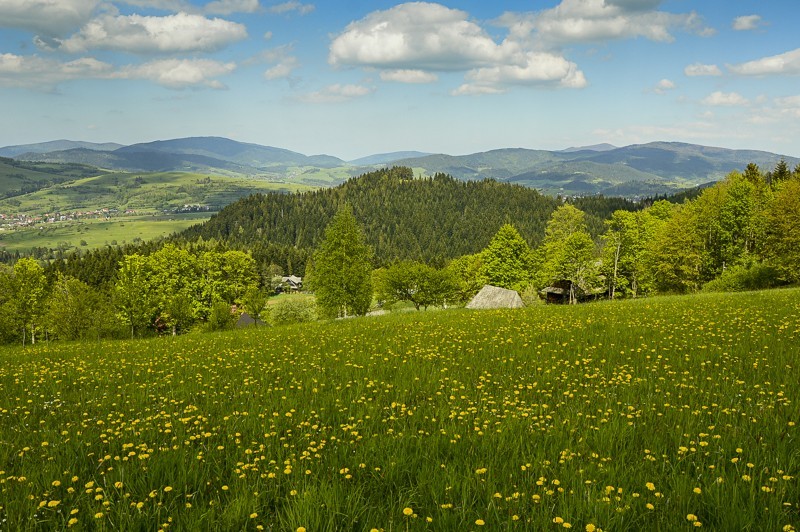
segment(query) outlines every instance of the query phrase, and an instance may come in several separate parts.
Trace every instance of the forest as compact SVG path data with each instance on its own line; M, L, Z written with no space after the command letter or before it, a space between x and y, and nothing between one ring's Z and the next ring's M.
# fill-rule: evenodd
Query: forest
M169 334L230 328L241 309L272 324L365 313L377 306L405 302L417 308L463 304L486 283L518 290L529 304L539 301L538 292L555 282L569 281L575 292L611 298L633 298L657 294L759 289L799 282L800 278L800 169L781 163L766 173L753 164L679 203L661 199L635 203L617 198L551 198L527 188L490 181L461 182L440 173L431 178L415 178L409 168L385 169L360 176L336 188L293 194L256 194L232 204L208 221L164 240L123 247L110 247L43 263L28 256L0 269L0 342L25 343L57 338L65 340ZM275 293L281 275L303 275L316 298L287 302L268 309L267 298Z

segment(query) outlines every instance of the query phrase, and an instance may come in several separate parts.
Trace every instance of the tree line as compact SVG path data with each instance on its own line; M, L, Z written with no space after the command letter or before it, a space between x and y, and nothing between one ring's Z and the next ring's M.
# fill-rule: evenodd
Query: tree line
M0 341L27 344L46 338L81 339L179 333L192 329L210 330L231 327L235 308L263 317L267 299L283 273L303 273L316 296L316 310L304 304L287 305L275 322L365 314L376 302L386 304L405 301L418 309L466 302L486 283L517 290L532 302L542 288L566 279L575 290L618 298L664 293L762 288L800 281L800 167L790 171L783 164L765 174L753 164L680 204L658 199L638 210L623 201L601 221L602 230L593 229L600 216L582 211L579 203L544 197L532 190L491 182L461 183L442 175L426 180L414 179L407 168L370 173L334 191L299 194L296 205L282 195L251 197L215 219L207 240L202 225L169 241L94 251L71 263L65 260L43 265L32 258L22 258L12 266L0 266ZM309 248L286 244L287 230L273 242L268 238L279 220L291 220L280 227L299 230L303 215L317 210L320 215L304 227L324 226ZM410 216L419 211L417 225L431 230L399 247L400 221L388 213L395 209ZM272 218L261 232L260 249L293 249L292 253L261 256L247 248L249 240L241 235L259 234L257 221ZM383 208L391 222L360 218L351 198ZM509 206L481 211L477 206L486 201L499 197L509 199ZM595 199L586 203L598 213L614 202ZM253 205L273 201L270 212L258 211ZM464 221L458 226L450 219L461 208ZM370 238L369 227L383 223L382 229ZM236 239L214 232L224 226ZM334 213L323 224L325 209L335 207ZM286 263L266 262L270 257L286 257ZM418 200L405 189L425 191ZM517 193L533 205L528 211ZM423 242L439 250L422 249ZM510 217L518 211L522 222ZM488 212L483 223L478 213Z

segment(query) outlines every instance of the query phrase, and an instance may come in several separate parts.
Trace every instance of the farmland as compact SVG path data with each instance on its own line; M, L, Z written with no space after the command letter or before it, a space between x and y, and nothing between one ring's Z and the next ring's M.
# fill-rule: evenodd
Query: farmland
M699 527L721 530L792 530L800 525L800 459L797 368L800 337L800 290L786 290L594 303L583 306L535 306L516 311L465 311L418 312L331 322L125 342L55 343L0 351L0 525L3 529L276 530L424 530L510 529L515 530L687 530Z

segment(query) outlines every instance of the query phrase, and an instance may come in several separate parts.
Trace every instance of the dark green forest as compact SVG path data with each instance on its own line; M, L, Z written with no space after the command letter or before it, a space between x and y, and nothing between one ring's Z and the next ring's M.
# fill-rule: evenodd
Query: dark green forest
M173 236L168 241L183 246L199 246L249 251L263 270L273 263L289 274L304 275L306 263L321 239L325 228L340 207L348 203L365 233L367 242L374 250L374 266L379 267L400 259L412 259L440 267L450 259L481 251L504 223L512 223L533 247L541 242L547 221L554 210L566 200L543 195L535 190L516 185L503 184L493 180L463 182L441 173L431 178L414 178L411 169L398 167L372 172L350 180L337 187L297 194L270 193L253 195L233 203L206 222ZM121 257L136 252L148 255L165 242L149 242L144 244L101 249L52 261L48 267L48 278L54 278L59 271L97 287L111 281ZM597 196L567 200L587 214L588 231L595 237L604 232L604 221L616 210L632 211L640 207L627 199Z

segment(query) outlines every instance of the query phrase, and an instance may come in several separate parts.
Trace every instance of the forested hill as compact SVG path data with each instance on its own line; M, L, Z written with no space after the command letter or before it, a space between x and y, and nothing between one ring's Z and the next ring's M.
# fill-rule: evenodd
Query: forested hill
M350 204L379 263L387 263L399 258L409 258L439 265L452 258L481 251L504 223L512 223L532 246L540 244L547 219L562 200L542 195L533 189L490 181L463 182L441 173L431 178L415 179L409 168L392 168L365 174L334 188L299 194L257 194L233 203L205 223L188 229L178 235L177 239L191 242L215 239L231 247L251 250L259 262L276 263L288 272L303 274L306 257L321 239L325 228L339 207L346 203ZM595 234L602 230L602 220L618 209L633 209L633 203L617 198L595 198L576 200L576 206L586 211Z

